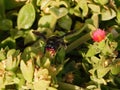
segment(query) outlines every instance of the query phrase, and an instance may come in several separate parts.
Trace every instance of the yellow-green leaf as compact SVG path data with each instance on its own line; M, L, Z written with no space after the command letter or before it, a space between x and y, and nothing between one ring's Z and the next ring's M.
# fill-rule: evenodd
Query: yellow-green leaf
M103 21L112 19L116 16L116 12L112 9L103 9L101 13L101 16Z
M26 82L32 82L33 77L34 69L33 65L32 60L29 60L27 63L27 64L22 60L20 64L20 68L25 79L26 80L28 81Z
M68 13L68 10L67 9L62 7L63 8L56 8L54 7L50 9L50 13L53 15L58 19L64 16Z
M30 3L29 3L25 5L20 9L18 16L17 23L18 29L29 29L32 25L35 19L35 11L33 5Z
M42 17L41 17L39 21L38 22L38 26L41 27L47 28L54 29L54 28L56 24L57 19L52 15L46 15Z
M72 23L72 19L67 15L63 17L58 20L58 23L60 27L66 30L70 30Z

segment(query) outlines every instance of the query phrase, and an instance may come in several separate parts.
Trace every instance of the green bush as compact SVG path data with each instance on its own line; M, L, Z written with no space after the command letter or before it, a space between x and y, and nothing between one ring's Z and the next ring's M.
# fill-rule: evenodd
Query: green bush
M120 53L119 41L120 17L120 1L118 0L0 0L0 62L0 90L93 90L97 89L106 90L119 90L120 88L119 83L120 85ZM105 35L99 33L94 37L93 35L96 30L101 30L105 32ZM95 38L100 40L96 41Z

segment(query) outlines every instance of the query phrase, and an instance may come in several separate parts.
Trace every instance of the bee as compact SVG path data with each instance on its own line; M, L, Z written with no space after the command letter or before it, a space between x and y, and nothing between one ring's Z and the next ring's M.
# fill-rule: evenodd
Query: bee
M48 38L46 38L44 34L43 36L43 34L36 31L33 31L34 34L38 36L43 38L45 41L46 42L45 49L44 51L47 52L49 52L51 56L55 56L56 53L60 46L65 46L66 48L66 45L63 39L63 37L67 35L68 34L66 34L62 36L57 36L53 35L55 36L51 36Z
M50 54L50 55L54 56L56 53L56 52L60 46L61 45L65 46L63 39L59 38L61 37L55 36L50 37L48 38L46 43L45 50L49 52Z

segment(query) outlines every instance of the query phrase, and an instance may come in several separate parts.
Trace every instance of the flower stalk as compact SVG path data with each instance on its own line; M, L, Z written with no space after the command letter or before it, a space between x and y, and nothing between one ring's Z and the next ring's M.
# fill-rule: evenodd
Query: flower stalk
M90 39L91 39L90 33L88 33L86 34L75 41L69 45L68 46L66 52L67 53L68 53L79 46L80 45L89 40Z

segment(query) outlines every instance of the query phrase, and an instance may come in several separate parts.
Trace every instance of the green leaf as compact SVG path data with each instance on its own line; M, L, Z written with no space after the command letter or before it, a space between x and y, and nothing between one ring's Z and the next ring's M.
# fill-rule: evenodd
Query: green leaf
M26 80L28 81L26 82L32 82L33 78L34 68L32 60L27 61L27 64L22 60L20 64L20 68L25 79Z
M99 84L103 84L106 85L107 83L104 78L93 78L92 80L97 83ZM94 90L94 89L93 88L93 90Z
M58 19L66 15L67 15L68 11L67 9L62 7L63 8L59 8L53 7L54 8L50 8L50 13L56 17Z
M105 68L101 66L99 68L98 66L97 73L98 78L103 78L110 70L110 68L109 67Z
M47 90L48 86L49 88L50 81L45 80L47 81L43 80L39 80L38 82L34 82L34 90Z
M114 76L115 75L119 74L120 72L120 65L114 65L113 67L112 65L111 72Z
M41 10L44 10L42 9L47 8L48 4L49 6L52 1L50 0L40 0L39 2L39 0L36 2L38 3L36 4L41 6ZM41 2L40 3L40 1L41 1Z
M12 21L8 19L3 19L1 20L0 21L0 30L10 30L12 27Z
M102 50L105 48L105 40L102 40L102 41L98 43L98 47L101 51Z
M89 8L94 12L92 13L100 13L100 6L98 5L92 4L88 4Z
M15 39L22 37L24 37L25 33L24 35L24 31L16 29L17 28L13 29L13 27L10 31L11 37Z
M82 16L81 10L80 12L79 7L79 6L77 6L73 9L70 9L70 13L74 14L73 13L77 16L80 17Z
M82 15L85 16L88 14L88 9L87 0L79 0L79 4L78 2L80 8L82 9Z
M86 57L90 57L95 55L97 52L96 53L96 48L94 46L90 46L90 47L86 55Z
M92 56L91 59L92 64L96 64L95 65L99 63L100 59L98 57L94 56Z
M18 67L20 60L20 54L19 56L13 59L12 55L11 57L10 55L6 60L6 70L15 71Z
M102 20L104 21L112 19L115 17L116 17L116 13L113 9L109 8L111 9L103 9L101 13Z
M60 5L64 5L66 7L70 7L70 2L66 0L62 1L60 1Z
M63 17L58 20L58 25L61 27L66 30L70 30L72 23L72 19L67 15Z
M24 5L20 10L18 15L17 22L18 29L29 29L32 25L35 19L35 12L34 7L31 3L27 3L29 4Z
M91 18L92 18L94 26L96 27L94 28L98 28L99 26L99 19L98 14L94 13ZM92 29L90 30L94 30L96 29ZM92 24L91 23L91 25L92 25Z
M117 17L116 15L117 21L117 23L120 24L120 10L117 11Z
M91 85L87 86L87 89L89 90L93 90L97 88L97 86L95 85Z
M110 0L94 0L95 3L103 5L107 4L109 1Z
M5 9L4 0L0 0L0 19L6 18L5 17ZM0 26L1 26L1 25L0 24Z
M39 27L43 27L47 28L54 29L54 28L56 24L57 19L52 15L46 15L42 17L41 17L39 21L38 20L38 25Z
M59 84L59 86L58 90L85 90L83 88L76 85L65 83L61 82L57 83Z
M63 63L65 62L63 62L65 58L65 48L61 47L63 48L59 48L61 49L57 52L56 58L58 62Z
M12 49L8 51L7 54L6 65L6 69L9 70L15 71L17 69L20 62L20 56L21 56L19 52L19 50Z
M6 57L4 50L1 50L0 53L0 60L4 60Z
M53 87L48 87L48 90L59 90Z
M4 76L0 77L0 89L3 90L5 90L2 88L5 88L4 81L4 77L2 77Z
M12 49L7 52L7 57L13 56L14 53L15 55L16 50L14 49Z
M16 57L19 55L20 51L19 50L11 49L7 52L7 57L11 56Z
M33 35L32 30L29 30L25 37L24 43L25 45L36 40L36 38L34 34Z
M3 47L4 48L8 46L10 48L15 48L16 46L16 45L15 41L16 43L15 39L14 39L10 37L7 38L1 42L0 47Z
M36 2L37 6L39 6L41 5L41 0L37 0L37 4Z

